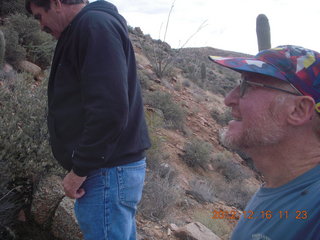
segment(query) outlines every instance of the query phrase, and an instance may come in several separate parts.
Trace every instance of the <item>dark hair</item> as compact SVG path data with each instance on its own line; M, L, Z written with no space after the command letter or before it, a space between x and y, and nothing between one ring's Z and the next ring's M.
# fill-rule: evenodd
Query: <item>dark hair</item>
M27 11L31 14L32 14L31 7L30 8L31 3L32 3L37 6L40 7L44 8L45 11L48 11L50 8L50 0L26 0L25 3L25 7Z
M50 0L25 0L25 7L27 11L31 14L32 14L31 8L30 5L32 3L37 6L40 7L44 8L45 11L48 11L50 8ZM88 0L60 0L61 2L61 3L70 5L75 4L85 3L87 4L89 3Z

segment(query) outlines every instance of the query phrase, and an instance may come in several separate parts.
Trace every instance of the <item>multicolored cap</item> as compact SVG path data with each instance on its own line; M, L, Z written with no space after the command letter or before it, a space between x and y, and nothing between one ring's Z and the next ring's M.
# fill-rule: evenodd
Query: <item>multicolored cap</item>
M209 56L209 59L216 63L239 72L252 72L261 74L271 76L290 83L304 95L310 96L316 101L316 111L320 113L320 55L318 52L297 46L289 45L285 45L259 52L256 56L251 58L239 57L227 57Z

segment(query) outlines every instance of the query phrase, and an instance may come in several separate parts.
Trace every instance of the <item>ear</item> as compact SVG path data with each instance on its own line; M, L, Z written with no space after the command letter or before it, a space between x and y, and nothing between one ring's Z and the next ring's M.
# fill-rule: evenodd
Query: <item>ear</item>
M62 5L60 0L51 0L51 8L55 10L60 12L60 10Z
M315 103L313 99L309 96L300 96L295 98L293 102L293 106L290 107L289 111L288 122L292 125L299 126L297 125L302 125L311 119L313 115L315 110L314 109Z

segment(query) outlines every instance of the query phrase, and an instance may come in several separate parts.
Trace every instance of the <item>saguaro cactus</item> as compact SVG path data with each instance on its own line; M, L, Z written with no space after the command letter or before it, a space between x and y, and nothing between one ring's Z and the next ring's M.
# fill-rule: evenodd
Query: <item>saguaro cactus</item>
M271 47L271 39L269 22L267 17L263 14L259 14L256 20L256 30L258 43L258 47L259 51L272 48Z
M5 41L3 32L0 29L0 70L2 69L4 64L5 48Z

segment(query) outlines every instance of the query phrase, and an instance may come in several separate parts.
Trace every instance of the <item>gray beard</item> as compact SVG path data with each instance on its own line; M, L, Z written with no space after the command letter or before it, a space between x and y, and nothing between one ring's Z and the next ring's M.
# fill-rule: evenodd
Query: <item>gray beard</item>
M223 128L219 132L219 138L221 143L228 148L235 150L241 150L245 151L245 149L249 148L265 146L271 145L279 143L285 134L284 129L273 120L269 119L264 119L265 121L260 121L263 119L259 119L258 123L253 127L246 129L242 132L240 136L232 136L228 131L228 127ZM260 123L267 123L267 126L262 124Z

